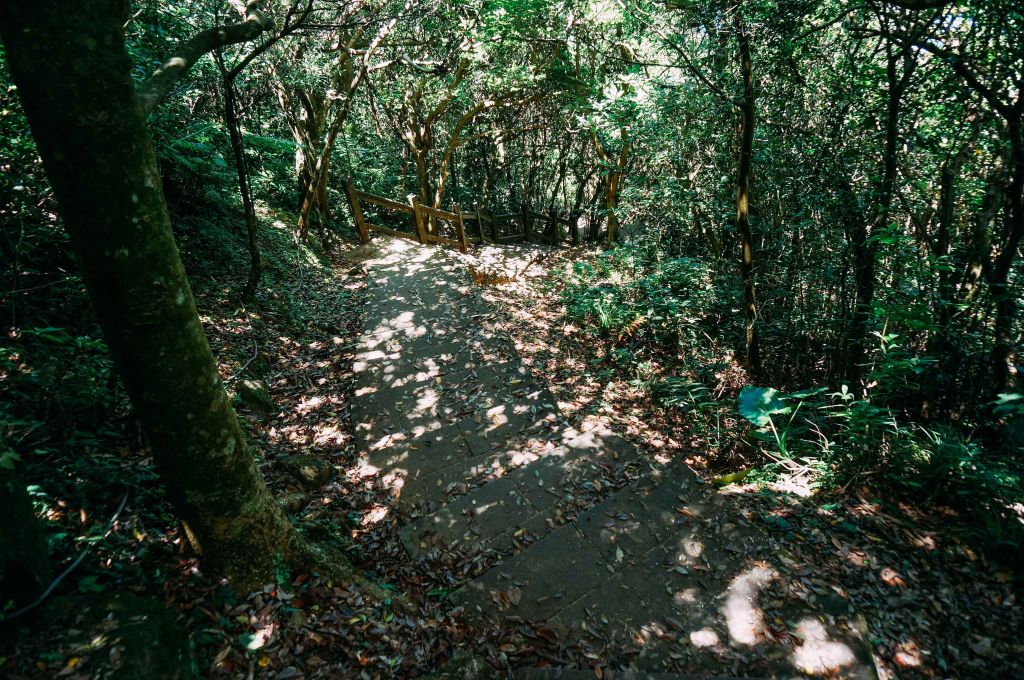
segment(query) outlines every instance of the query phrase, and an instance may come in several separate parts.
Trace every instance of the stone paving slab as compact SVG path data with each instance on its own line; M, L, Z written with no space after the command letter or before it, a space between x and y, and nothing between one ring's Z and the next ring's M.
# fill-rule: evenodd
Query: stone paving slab
M426 366L414 357L401 359L390 366L369 362L354 362L354 368L357 372L355 395L359 402L363 396L378 391L400 387L412 387L419 383L440 381L450 385L454 389L471 389L484 382L503 383L515 388L534 380L519 361L503 361L481 365L477 362L468 362L464 365L432 363Z
M745 650L768 644L758 598L777 573L772 565L749 560L750 549L767 538L758 530L723 520L720 494L695 482L693 474L676 464L650 480L643 480L581 514L576 521L548 534L529 549L489 570L454 595L455 600L472 610L544 620L568 643L616 640L633 644L638 651L630 658L639 667L654 671L674 663L713 674L721 665L721 649ZM760 664L775 664L771 677L793 677L834 667L842 668L842 677L873 678L870 656L863 634L843 629L823 611L811 608L793 612L792 618L808 631L795 651L778 645L760 651ZM556 583L573 583L585 574L588 587L573 586L572 595L553 603L544 599ZM515 587L519 605L500 607L509 584ZM583 567L570 557L583 553L599 567Z
M648 672L640 670L627 670L623 671L603 670L603 680L768 680L752 676L739 677L722 675L666 673L662 672ZM513 680L593 680L596 676L593 670L574 669L570 668L532 668L513 671Z
M366 473L383 470L388 473L402 478L421 477L448 466L457 460L470 457L472 453L457 424L452 424L424 434L419 437L400 442L383 449L367 451L360 456L360 465L365 468L374 468Z
M434 485L430 487L429 478L419 489L420 497L440 502L449 485L491 473L494 481L473 488L432 515L418 519L402 530L403 541L411 555L418 556L435 545L447 545L471 541L482 547L504 553L512 549L518 532L529 532L532 538L541 538L557 525L563 505L570 504L583 485L601 479L605 472L603 465L625 462L625 455L637 456L635 448L617 451L601 445L602 437L594 433L586 433L561 446L542 451L516 451L454 463L433 476ZM604 438L613 439L614 435L605 432ZM516 453L523 457L516 461Z
M422 555L436 545L454 549L461 544L476 544L483 539L503 533L516 524L520 518L529 517L536 512L511 478L503 477L477 489L471 494L460 496L434 513L400 529L400 537L407 552L414 558Z
M573 524L566 524L556 529L529 549L507 559L451 596L454 603L479 612L487 612L495 609L505 616L517 616L527 619L544 620L564 609L566 605L580 598L608 576L606 563L597 550Z

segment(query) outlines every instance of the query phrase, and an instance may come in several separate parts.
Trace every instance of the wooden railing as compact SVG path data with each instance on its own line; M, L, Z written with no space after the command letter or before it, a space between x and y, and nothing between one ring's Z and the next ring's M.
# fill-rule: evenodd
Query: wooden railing
M529 240L558 245L568 237L573 245L579 245L579 235L576 221L571 214L567 219L552 211L547 214L534 211L523 205L518 213L496 214L479 206L474 211L463 213L457 205L449 212L421 204L416 196L411 196L407 204L359 190L348 179L345 186L361 242L368 243L370 230L425 243L437 243L457 246L463 252L467 251L468 241L465 222L476 223L474 242L504 243ZM407 232L371 223L364 216L362 206L363 202L410 215L412 231ZM438 222L449 222L454 228L454 237L440 236Z
M458 246L461 252L467 252L468 247L462 214L458 206L454 206L454 213L422 205L415 196L411 197L409 205L356 189L349 179L346 183L346 191L359 234L360 242L365 243L369 241L370 230L425 243L438 243ZM372 223L366 220L362 208L363 202L410 215L414 232L406 232ZM440 236L438 222L449 222L454 228L455 238Z
M472 212L462 213L465 222L476 222L474 241L481 242L506 243L526 240L559 245L567 236L573 245L579 245L579 236L575 219L562 217L553 211L546 214L536 212L524 206L518 213L497 214L479 207Z

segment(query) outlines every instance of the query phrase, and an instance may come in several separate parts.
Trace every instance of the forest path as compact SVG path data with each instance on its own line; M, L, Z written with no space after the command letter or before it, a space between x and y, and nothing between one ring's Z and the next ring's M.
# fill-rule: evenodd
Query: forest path
M352 415L364 471L389 488L407 521L399 534L409 556L425 564L458 563L471 576L450 597L480 622L519 627L525 639L568 646L565 666L607 664L606 678L617 668L694 673L715 676L777 677L839 674L846 679L876 676L861 622L833 592L812 593L806 601L773 603L772 610L786 613L768 621L762 606L780 567L758 558L771 538L752 523L730 512L721 495L680 462L659 463L648 459L620 436L600 428L581 433L566 425L548 388L522 364L509 337L494 328L493 315L459 261L442 250L395 239L376 239L367 266L369 285L354 367L356 391ZM543 669L520 669L517 678L561 677Z

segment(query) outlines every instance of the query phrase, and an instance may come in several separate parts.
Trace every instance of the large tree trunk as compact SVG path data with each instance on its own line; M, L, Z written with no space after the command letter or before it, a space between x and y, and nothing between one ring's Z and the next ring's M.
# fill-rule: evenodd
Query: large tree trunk
M737 31L738 53L743 84L742 122L738 171L737 210L737 229L740 235L741 251L741 273L743 284L743 297L745 332L745 362L747 369L756 374L760 371L760 357L756 326L757 312L753 271L753 241L749 210L749 194L752 170L754 129L755 121L755 99L749 38L737 6L734 20Z
M155 158L139 100L132 86L122 32L127 4L121 0L49 0L45 2L11 2L0 5L0 25L10 67L74 247L80 259L82 274L114 361L151 446L162 479L194 545L211 568L246 587L272 578L278 561L295 557L296 534L262 481L218 374L172 234Z
M0 507L4 508L0 516L0 621L5 607L10 602L22 607L45 588L49 580L50 570L45 540L41 523L35 514L24 484L13 471L0 466Z

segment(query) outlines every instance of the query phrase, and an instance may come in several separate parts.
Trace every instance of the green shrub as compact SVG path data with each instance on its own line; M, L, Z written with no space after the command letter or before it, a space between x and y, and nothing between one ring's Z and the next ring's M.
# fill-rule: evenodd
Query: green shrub
M667 351L674 351L682 345L691 346L705 343L704 326L718 324L728 313L729 302L734 299L733 292L717 284L711 266L693 258L679 258L657 262L637 248L622 247L601 255L592 264L576 263L563 294L569 315L583 323L592 323L601 335L622 342L654 343Z

